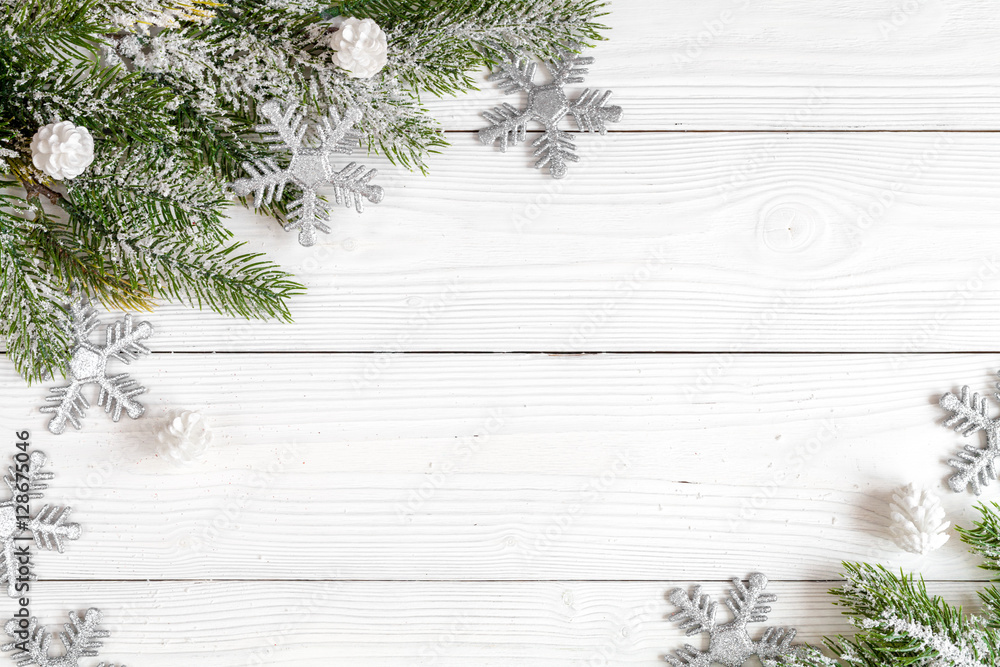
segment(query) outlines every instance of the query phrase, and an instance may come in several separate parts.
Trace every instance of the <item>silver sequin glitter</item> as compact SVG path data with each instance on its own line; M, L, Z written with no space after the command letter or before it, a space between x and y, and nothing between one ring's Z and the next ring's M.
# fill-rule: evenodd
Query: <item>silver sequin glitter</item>
M261 106L260 113L271 122L257 127L265 142L283 144L291 155L288 166L282 170L272 158L243 163L243 167L252 177L237 180L232 186L234 192L241 197L254 193L254 207L258 208L281 198L285 187L291 183L301 191L301 196L289 205L286 231L299 230L298 240L304 247L315 244L317 231L328 233L331 206L321 199L317 191L323 186L333 186L336 203L349 208L352 204L360 214L363 210L363 199L377 205L384 197L383 189L368 182L378 174L376 169L365 171L366 166L351 162L338 172L333 169L333 157L337 154L352 154L360 139L360 133L352 128L361 117L361 110L353 106L347 109L342 119L332 106L326 118L307 135L308 127L303 125L303 115L297 113L297 106L293 104L283 111L279 103L272 100Z
M1000 420L988 416L990 405L988 398L972 391L966 386L962 388L960 397L948 392L939 400L940 406L953 415L943 424L964 436L969 436L983 429L986 435L986 448L967 445L957 453L957 457L947 462L958 471L948 479L949 487L958 494L970 486L974 495L981 495L983 487L988 486L997 476L995 462L1000 453ZM1000 391L994 395L1000 400ZM996 387L1000 390L1000 382Z
M618 122L622 116L622 107L606 104L612 92L586 89L571 103L564 89L565 84L582 82L588 70L582 66L592 64L594 59L564 51L559 59L546 65L552 79L551 83L540 85L533 82L536 66L534 62L511 53L488 80L497 81L503 93L508 94L518 91L527 93L526 107L520 110L507 103L482 114L492 125L479 131L479 139L487 146L499 140L499 149L504 153L509 145L515 145L525 140L527 123L534 121L543 126L543 134L531 144L535 149L536 169L548 165L551 176L558 179L566 175L568 161L579 161L572 134L557 129L560 122L566 115L573 116L580 131L606 133L607 122Z
M80 420L90 404L82 394L83 387L91 383L100 387L97 405L103 407L117 423L123 410L134 420L144 414L144 406L132 398L147 390L126 374L108 376L107 371L108 360L114 359L127 364L139 356L151 353L141 342L153 334L153 326L145 321L134 324L131 315L125 315L124 319L107 326L105 345L95 345L88 338L99 322L88 298L79 298L70 303L71 329L74 345L69 367L70 383L65 386L52 388L46 400L53 404L42 407L41 412L54 414L47 427L54 434L62 434L68 421L77 429L81 428Z
M26 628L21 628L18 619L12 619L5 624L5 632L15 640L0 646L1 651L18 651L12 656L17 667L32 665L39 667L80 667L81 658L97 656L103 643L101 640L108 637L110 633L100 627L101 613L98 609L92 608L86 611L82 619L74 612L69 613L69 623L63 625L64 631L57 634L64 647L63 655L50 656L49 650L53 634L44 626L40 626L35 617L31 617ZM114 667L114 665L102 662L98 667Z
M72 510L68 507L44 505L26 521L18 519L15 498L19 495L27 495L29 500L40 500L47 486L46 482L54 477L53 473L42 470L46 460L44 453L35 450L29 455L27 472L18 472L18 461L9 467L3 480L9 491L8 499L0 502L0 544L2 548L0 555L0 584L6 583L8 595L13 598L20 597L15 587L20 577L18 560L15 556L15 539L27 530L31 533L38 548L63 552L65 540L77 540L81 533L80 525L66 522ZM32 571L28 576L32 579L37 578Z
M734 618L729 623L718 623L716 619L718 606L698 585L690 596L682 589L675 589L668 594L669 601L681 610L668 617L690 636L706 632L709 636L709 646L706 652L689 645L676 651L677 657L665 656L666 661L675 667L687 665L702 667L717 663L730 667L739 667L754 655L766 666L776 665L780 659L797 654L797 648L791 644L797 631L783 628L768 628L759 642L752 640L747 629L749 622L766 622L770 606L778 598L773 594L763 592L769 582L763 574L753 573L745 585L739 578L732 578L733 588L725 601Z

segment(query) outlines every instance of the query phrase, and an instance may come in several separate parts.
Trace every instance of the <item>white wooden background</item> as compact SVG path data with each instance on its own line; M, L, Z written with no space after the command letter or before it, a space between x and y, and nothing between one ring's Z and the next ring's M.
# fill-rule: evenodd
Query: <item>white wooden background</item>
M527 149L500 154L477 143L478 112L498 101L496 89L434 104L454 143L425 178L388 166L379 174L387 199L361 217L346 211L320 246L305 250L272 222L240 211L233 228L300 276L310 292L294 303L296 325L252 324L169 306L155 313L154 355L131 367L148 386L146 419L114 425L94 410L83 432L51 437L38 410L46 387L25 387L6 364L0 368L0 426L6 434L28 426L58 474L48 499L69 501L86 532L62 554L40 554L35 611L54 624L69 608L103 607L113 632L101 657L144 667L329 664L450 666L657 665L683 638L665 619L669 588L700 582L722 595L727 577L763 571L780 597L770 621L796 625L808 641L848 629L825 591L837 580L841 559L863 559L921 571L951 600L971 605L981 573L956 540L927 558L906 557L886 542L890 489L908 480L937 485L954 522L969 524L974 499L943 486L959 437L943 428L937 397L966 383L988 392L1000 359L1000 16L989 0L668 0L613 0L611 41L600 45L587 85L613 88L626 116L608 137L581 136L582 161L560 182L531 170ZM202 410L216 430L212 454L187 470L157 458L152 434L169 408Z

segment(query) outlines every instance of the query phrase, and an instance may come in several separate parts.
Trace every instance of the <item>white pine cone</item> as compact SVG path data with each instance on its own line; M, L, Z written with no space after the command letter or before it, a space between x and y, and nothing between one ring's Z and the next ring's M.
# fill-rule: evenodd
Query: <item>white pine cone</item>
M168 414L168 420L164 427L157 435L160 445L161 453L167 458L176 463L187 464L201 457L205 452L212 439L212 435L201 414L191 411L173 411Z
M346 18L341 23L338 30L325 37L321 42L334 51L333 60L336 65L349 72L352 78L369 78L382 70L387 61L387 35L373 19Z
M30 146L33 163L37 168L56 180L70 179L80 175L94 160L94 143L91 133L84 127L79 127L68 121L63 121L42 126L33 136Z
M924 555L943 546L950 539L947 533L950 523L944 520L946 515L937 495L929 490L917 490L911 483L896 490L893 494L890 509L891 521L890 532L897 545L903 550L917 554Z

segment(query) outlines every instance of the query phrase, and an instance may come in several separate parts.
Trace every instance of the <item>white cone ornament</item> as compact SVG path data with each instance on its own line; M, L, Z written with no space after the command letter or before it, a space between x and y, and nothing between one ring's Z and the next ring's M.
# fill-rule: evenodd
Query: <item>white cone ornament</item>
M62 121L41 127L33 137L30 146L34 166L56 180L72 179L80 175L94 161L94 143L92 135L85 127L79 127L68 121Z
M203 456L211 442L212 434L201 414L191 411L173 411L168 414L167 423L157 435L160 445L161 454L171 462L182 465L191 463Z
M325 38L322 42L335 52L332 59L335 64L348 72L352 78L370 78L383 69L387 61L387 35L373 19L346 18L340 25L338 30Z
M949 537L947 533L950 523L944 520L946 514L937 495L930 490L918 490L911 483L896 490L893 494L890 506L891 523L890 532L897 546L907 552L924 555L941 547L948 541Z

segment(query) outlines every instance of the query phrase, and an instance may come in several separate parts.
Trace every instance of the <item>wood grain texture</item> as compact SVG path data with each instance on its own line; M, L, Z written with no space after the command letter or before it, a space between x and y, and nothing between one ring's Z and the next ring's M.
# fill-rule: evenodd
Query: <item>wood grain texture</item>
M333 233L314 248L302 248L276 224L236 209L233 222L238 234L294 272L310 291L292 304L296 325L248 323L171 305L156 312L154 350L543 351L996 351L1000 312L1000 227L995 223L1000 204L1000 134L864 134L716 135L618 134L601 145L583 143L590 159L558 182L529 169L525 153L496 154L471 142L443 155L429 179L391 171L380 178L392 196L360 216L348 210L337 214Z
M607 136L578 136L581 159L561 182L534 171L526 146L502 154L477 142L482 111L505 100L491 84L462 99L428 101L453 144L422 178L371 158L388 197L361 217L343 211L316 248L302 249L273 222L234 208L232 229L298 275L310 292L293 303L296 324L246 323L173 306L155 312L154 354L128 369L150 388L145 419L114 424L92 408L84 432L50 437L38 412L46 387L25 387L6 363L0 369L0 434L30 428L57 475L46 500L71 504L85 533L62 554L40 553L34 609L49 623L61 623L68 608L103 607L113 632L102 658L146 667L327 664L444 666L663 665L662 655L686 641L665 619L667 590L702 581L717 595L726 577L764 570L780 597L769 622L797 626L804 641L849 630L827 593L845 558L921 571L950 601L975 608L974 591L986 576L956 540L926 558L903 556L887 542L888 498L893 487L910 480L940 489L951 521L966 525L975 517L971 496L946 493L947 459L965 440L943 428L936 398L963 385L988 393L1000 355L931 352L996 352L1000 309L999 157L1000 14L982 0L711 0L695 3L614 0L611 39L590 53L598 59L582 87L611 88L626 114ZM209 455L186 469L173 467L157 454L153 433L176 407L203 411L216 433Z
M69 501L87 530L84 539L69 546L70 557L40 553L40 568L51 577L79 579L210 578L269 579L322 578L424 580L611 580L708 579L754 567L787 579L835 579L841 560L864 559L914 567L932 578L982 580L984 575L956 541L923 560L905 557L886 542L889 491L908 480L940 488L950 517L967 525L974 515L970 496L946 493L947 459L965 441L944 427L937 397L964 382L985 393L1000 358L984 355L737 355L715 358L705 355L399 355L383 359L365 354L153 355L132 368L149 386L147 418L114 424L93 410L83 431L55 437L42 430L45 420L8 370L0 397L7 406L0 427L6 433L30 425L59 475L48 499ZM169 407L200 409L217 432L210 456L181 470L157 457L151 436Z
M182 582L39 582L35 605L44 623L65 623L64 610L102 607L110 635L100 656L130 665L165 667L185 662L217 666L331 664L374 666L481 666L626 665L641 667L663 665L662 655L689 642L698 645L699 638L687 638L663 617L673 610L665 598L666 591L692 582L659 581L639 583L559 582ZM779 596L766 625L796 627L800 641L819 643L823 635L850 630L826 591L834 582L771 582L768 588ZM946 582L931 587L954 602L977 606L968 586ZM729 584L714 580L703 585L721 601ZM759 636L766 624L750 626Z
M974 0L836 0L808 4L793 0L708 0L698 3L615 0L605 22L612 27L608 40L586 54L597 58L585 82L570 87L570 92L588 87L614 90L613 102L623 106L625 114L612 131L689 130L1000 130L997 59L1000 48L1000 20L991 3ZM501 96L492 83L482 82L481 91L461 98L429 101L429 106L448 130L473 130L485 125L479 113L506 100L517 105L517 96Z

